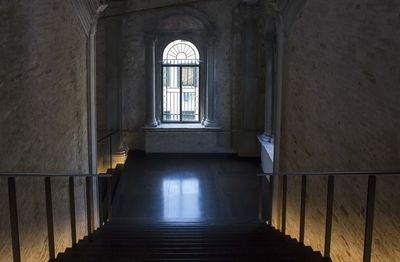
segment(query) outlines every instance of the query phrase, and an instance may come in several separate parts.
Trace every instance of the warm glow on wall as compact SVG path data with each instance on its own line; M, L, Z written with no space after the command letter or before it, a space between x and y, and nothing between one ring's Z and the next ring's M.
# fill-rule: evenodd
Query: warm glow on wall
M107 173L107 170L111 168L110 161L110 156L108 155L103 155L98 157L97 172L100 173ZM120 152L114 153L112 155L112 169L115 169L117 165L121 164L125 164L125 162L127 158L127 153L124 151Z
M125 164L125 162L127 158L127 154L124 150L124 152L114 153L113 156L113 168L114 168L119 164Z

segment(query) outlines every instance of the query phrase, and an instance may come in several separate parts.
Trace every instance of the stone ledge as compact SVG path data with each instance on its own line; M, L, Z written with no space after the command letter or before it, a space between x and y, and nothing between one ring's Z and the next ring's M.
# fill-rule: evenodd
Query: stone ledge
M262 147L265 149L269 156L272 161L273 161L274 157L274 145L273 140L269 137L265 135L258 135L257 137Z
M230 135L228 132L208 130L208 132L188 131L174 131L170 130L166 132L161 132L155 131L145 131L145 149L146 153L231 153L230 143L229 145Z
M154 127L143 127L144 130L150 132L203 132L218 131L222 131L222 127L206 127L199 123L164 123Z
M264 172L266 173L273 172L274 151L274 145L273 140L268 137L264 135L258 135L257 137L261 145L261 153L262 167Z

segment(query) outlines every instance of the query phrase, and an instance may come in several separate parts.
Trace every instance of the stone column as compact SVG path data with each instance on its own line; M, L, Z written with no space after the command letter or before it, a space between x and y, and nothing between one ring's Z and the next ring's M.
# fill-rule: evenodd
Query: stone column
M72 3L83 29L87 37L87 49L86 53L87 65L87 125L88 133L87 131L88 141L88 172L91 174L97 174L97 144L96 101L96 39L97 21L101 12L103 12L107 6L103 1L95 0L73 0ZM99 223L98 210L97 212L98 205L97 178L89 178L90 202L91 209L89 210L91 219L90 224L90 230L100 225Z
M155 127L159 124L156 119L156 105L155 86L156 82L155 73L155 44L156 40L153 35L146 35L145 38L145 61L146 65L145 72L146 97L146 122L145 127Z
M97 174L97 125L96 118L97 120L96 111L96 35L97 25L95 22L91 27L87 39L87 49L86 53L87 63L87 91L88 115L87 119L88 129L88 170L89 174ZM95 208L98 207L97 188L97 178L91 178L86 182L89 182L88 190L89 198L88 210L89 214L87 214L90 219L90 224L88 224L88 232L93 230L98 223L99 222Z
M273 74L274 68L273 64L274 62L274 36L273 32L266 35L265 44L266 67L265 78L265 116L264 135L271 138L273 134L273 124L274 102L273 104L274 88Z
M206 101L205 106L205 110L206 118L205 116L204 126L208 127L212 126L216 126L215 113L216 102L215 81L216 62L215 59L215 45L216 39L213 35L209 40L207 47L207 70L206 93L205 97Z

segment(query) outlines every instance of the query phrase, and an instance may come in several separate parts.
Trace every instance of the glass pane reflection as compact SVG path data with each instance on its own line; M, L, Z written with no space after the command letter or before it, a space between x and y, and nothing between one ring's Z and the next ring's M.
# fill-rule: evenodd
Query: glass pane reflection
M200 218L200 209L199 205L200 197L199 183L198 179L191 178L189 179L167 179L163 180L162 187L164 210L163 218L166 220L172 221L170 220L176 221L188 219L196 219Z

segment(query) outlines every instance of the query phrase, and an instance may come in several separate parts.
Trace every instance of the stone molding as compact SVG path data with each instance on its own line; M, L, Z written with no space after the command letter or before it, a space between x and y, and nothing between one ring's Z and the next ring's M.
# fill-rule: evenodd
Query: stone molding
M81 24L86 36L89 36L90 34L94 34L95 28L96 28L97 20L101 12L102 12L107 8L107 4L104 3L104 1L98 0L73 0L72 2L81 23Z
M215 32L216 30L216 26L215 24L207 14L201 11L196 8L188 6L181 6L177 7L173 8L175 9L166 10L166 14L160 17L157 22L155 27L152 28L153 33L157 35L158 34L164 30L160 30L160 27L167 19L178 16L188 16L192 17L202 23L206 32L210 33L211 32Z
M161 76L160 67L155 65L162 59L162 52L166 45L172 41L178 39L183 39L191 42L197 46L202 57L201 66L205 68L201 76L205 79L203 83L205 91L202 97L204 100L200 105L201 123L206 127L217 127L215 116L216 99L214 95L215 93L215 50L218 38L214 23L212 23L207 15L198 9L186 6L181 6L179 8L168 10L164 16L160 17L153 27L144 32L143 38L146 48L146 115L145 128L157 127L160 124L161 110L159 106L161 85L159 76ZM189 16L201 23L204 29L196 31L191 31L186 28L171 31L167 29L160 27L166 20L182 16Z

